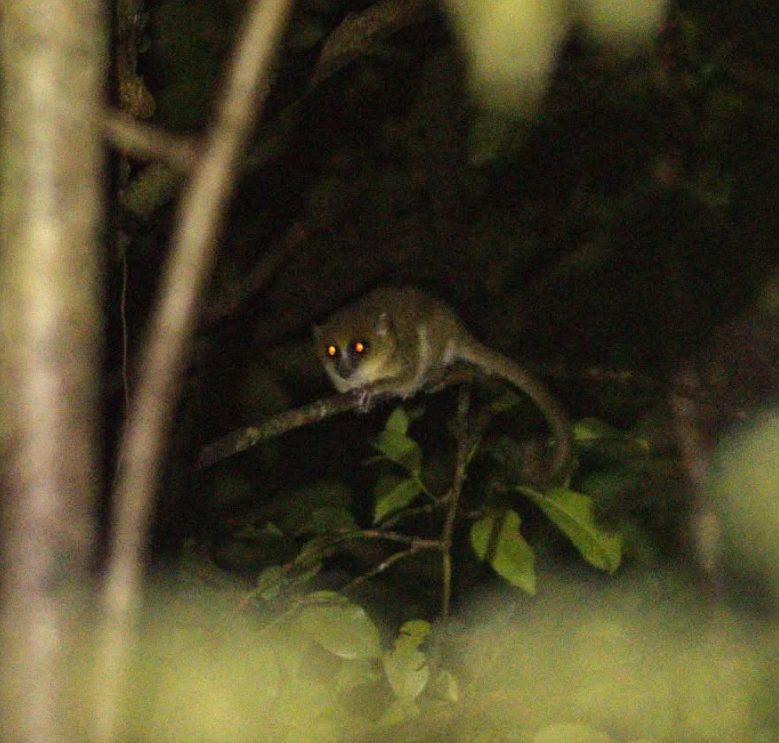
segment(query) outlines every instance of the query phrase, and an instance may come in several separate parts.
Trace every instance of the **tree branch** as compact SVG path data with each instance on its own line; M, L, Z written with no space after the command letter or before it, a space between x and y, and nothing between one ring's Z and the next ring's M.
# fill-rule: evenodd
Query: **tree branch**
M102 708L98 717L98 739L115 740L118 733L118 712L137 605L139 601L145 542L164 449L180 390L199 305L214 260L216 242L231 194L239 157L255 119L269 91L272 74L271 66L291 5L291 0L256 0L251 5L235 49L223 97L219 103L214 124L181 202L169 259L163 275L161 293L142 356L138 392L131 405L120 448L109 558L103 596L106 632L102 669Z

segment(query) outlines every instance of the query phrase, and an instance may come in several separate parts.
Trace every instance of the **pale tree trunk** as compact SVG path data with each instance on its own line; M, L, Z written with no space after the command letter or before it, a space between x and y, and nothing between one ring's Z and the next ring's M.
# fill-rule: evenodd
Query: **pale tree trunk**
M95 496L99 478L96 439L98 374L101 319L98 241L101 213L102 156L99 112L103 90L106 53L105 13L100 0L3 0L0 12L0 127L0 196L2 204L0 227L0 470L2 489L2 602L0 646L4 695L0 704L0 732L4 741L55 743L66 739L58 706L62 691L57 671L66 617L66 596L85 583L93 546Z
M178 213L167 267L140 363L137 388L129 408L118 459L105 578L100 592L103 631L89 637L98 649L93 700L67 698L63 689L74 669L60 665L67 650L66 624L71 600L87 582L95 529L93 517L99 479L96 440L100 315L100 289L97 240L100 223L102 96L106 54L105 12L98 0L2 0L0 22L2 221L0 225L0 480L3 489L1 561L0 658L0 736L14 743L63 743L69 738L62 718L70 706L82 704L96 740L117 741L122 735L122 703L140 599L146 537L158 475L197 317L197 307L214 258L217 236L229 202L241 151L270 87L273 60L292 0L254 0L249 5L213 124L194 163ZM78 693L87 698L89 679L77 679Z

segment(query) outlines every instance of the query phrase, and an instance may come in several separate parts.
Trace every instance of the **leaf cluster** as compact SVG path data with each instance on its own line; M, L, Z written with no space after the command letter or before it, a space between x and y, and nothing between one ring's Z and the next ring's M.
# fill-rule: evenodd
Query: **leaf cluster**
M424 413L399 407L392 411L372 445L376 454L365 462L373 471L371 524L362 525L347 487L325 483L302 490L272 522L243 526L235 538L255 544L266 560L252 596L262 602L291 599L330 581L335 565L342 589L347 596L381 575L395 585L409 580L428 582L428 591L437 586L442 599L440 613L447 614L454 580L464 561L484 563L504 580L530 594L537 590L538 523L545 520L592 567L613 575L623 558L623 540L618 525L603 526L598 519L597 500L612 483L591 473L581 480L584 490L568 486L540 490L510 479L510 473L522 471L523 448L506 436L477 440L459 428L451 445L459 450L462 466L442 475L440 463L434 464L410 431L414 421L421 421ZM645 466L646 448L641 443L598 423L584 421L576 427L577 443L582 452L613 447L616 440ZM497 462L506 480L491 482L478 468L476 478L466 483L469 470L477 460ZM630 460L623 460L623 471L630 471ZM530 531L523 523L529 519Z

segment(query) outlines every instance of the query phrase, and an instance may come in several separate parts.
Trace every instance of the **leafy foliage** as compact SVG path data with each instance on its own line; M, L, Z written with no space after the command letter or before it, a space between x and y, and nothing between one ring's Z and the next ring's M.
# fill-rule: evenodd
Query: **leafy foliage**
M390 474L379 479L374 492L374 523L378 523L384 518L410 505L420 493L427 492L421 477L422 453L418 444L407 435L411 419L403 407L398 407L390 415L383 430L377 438L373 445L383 458L395 464L407 474L402 478Z
M356 605L340 600L337 594L319 592L308 595L308 600L314 602L302 610L296 621L302 632L328 652L340 658L354 660L376 658L381 652L379 633L362 608ZM320 600L324 605L319 605Z
M515 511L501 512L491 511L471 526L471 543L478 558L487 561L497 573L514 585L532 594L536 589L536 579L534 567L535 556L532 549L519 532L520 518Z
M427 563L443 552L444 560L463 560L461 543L450 541L444 526L439 535L416 536L406 530L398 531L396 525L417 515L436 521L469 524L470 546L476 560L487 564L504 580L530 594L537 590L536 550L523 534L523 518L518 507L504 503L506 494L518 505L522 501L529 502L536 509L535 522L541 514L554 524L588 563L597 569L612 573L618 569L622 558L622 537L603 528L596 520L592 496L569 488L555 488L543 492L518 484L509 485L502 498L496 500L483 485L474 482L475 494L486 500L478 509L468 511L459 508L451 487L435 494L426 483L426 454L410 432L411 420L419 417L398 406L388 417L384 427L372 444L379 455L368 460L372 467L379 469L373 490L373 529L361 529L352 515L341 505L326 506L317 498L306 498L298 506L308 503L307 510L299 510L295 519L297 536L310 535L294 557L282 567L278 565L266 568L258 581L255 595L267 598L299 589L316 580L327 560L343 554L353 554L359 543L400 544L401 550L389 553L379 551L378 564L366 567L366 573L357 582L426 552ZM522 449L504 437L498 441L501 461L523 456ZM594 423L581 429L588 446L595 446ZM618 436L612 429L601 429L600 434L603 443ZM467 455L466 467L480 458L477 445ZM514 463L506 471L521 471L520 463ZM344 617L337 625L348 626L351 620ZM484 450L489 457L495 456L495 448ZM445 583L443 593L450 591Z
M517 488L523 493L549 517L571 541L585 559L594 567L613 573L619 568L622 555L622 539L620 535L608 534L598 527L594 519L592 499L588 496L566 489L554 489L545 494L540 493L528 488Z
M331 591L308 591L279 614L284 602L272 601L266 625L239 621L231 608L225 626L219 626L218 603L197 589L186 591L188 605L166 599L165 608L175 620L155 629L143 648L142 683L160 686L156 693L146 694L131 729L141 736L180 740L179 733L193 735L204 718L208 729L239 741L255 739L269 725L272 739L329 741L359 734L393 741L425 739L446 732L458 740L474 740L611 741L609 730L622 729L631 739L666 740L682 729L694 740L747 740L746 731L754 726L754 695L765 686L756 639L766 628L744 627L727 616L720 617L718 641L710 648L702 640L710 617L708 608L669 574L647 583L612 583L605 594L567 580L553 582L538 599L538 612L500 596L480 601L475 610L447 626L414 618L391 631L355 602Z
M620 565L622 554L622 538L618 535L610 534L596 524L591 496L568 489L557 488L544 493L518 485L515 492L528 498L564 533L585 559L596 568L614 573ZM478 559L486 562L504 579L530 593L536 590L533 549L520 533L521 518L516 511L491 509L472 524L470 534L472 547ZM377 520L412 504L417 496L425 489L421 479L422 455L420 448L408 435L409 418L399 407L390 416L376 446L385 458L407 472L408 477L383 479L375 494ZM588 441L617 437L615 431L603 428L598 434L588 429L584 434ZM503 411L516 404L513 399L506 403L497 403ZM508 439L503 440L505 456ZM519 449L514 447L513 454L518 455Z

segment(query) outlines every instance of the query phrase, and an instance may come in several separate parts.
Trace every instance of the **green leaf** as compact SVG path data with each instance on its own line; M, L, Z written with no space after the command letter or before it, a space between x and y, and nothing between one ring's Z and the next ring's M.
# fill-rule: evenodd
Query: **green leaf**
M517 489L528 497L566 534L585 560L597 568L614 573L621 563L622 551L622 537L605 531L596 524L593 517L593 503L590 497L572 490L559 488L550 490L543 494L529 488L520 487Z
M412 475L419 476L421 463L421 449L417 443L403 433L385 430L379 436L373 445L383 456L401 467Z
M472 525L470 533L473 550L479 559L486 560L497 573L514 585L532 594L536 591L536 580L534 566L535 555L532 549L519 532L520 518L516 512L492 510Z
M356 524L352 515L346 508L334 506L325 506L315 509L310 513L307 525L300 531L322 534L329 533L334 531L356 529Z
M383 661L384 669L388 680L398 700L404 704L408 704L418 697L427 685L430 674L430 668L425 654L419 650L419 647L431 633L432 629L429 622L422 620L410 620L401 626L393 650L384 654Z
M420 708L414 703L409 703L398 699L390 703L380 718L378 723L379 727L389 727L398 725L404 722L418 718L420 714Z
M422 489L421 485L415 480L408 478L400 478L393 476L385 476L378 481L374 491L374 523L378 523L389 515L408 506L418 496Z
M461 697L457 678L452 672L446 669L441 669L431 685L431 692L438 698L451 703L458 703Z
M575 423L573 427L575 440L578 442L583 442L602 439L616 439L625 437L620 431L609 424L596 418L583 418Z
M406 410L402 407L397 407L390 415L385 424L385 431L391 432L397 434L406 434L410 424L410 418Z
M297 569L303 570L315 565L321 564L322 559L334 553L337 549L337 547L328 535L317 535L310 539L302 545L295 559L295 565Z
M296 571L294 578L295 585L299 587L313 580L319 573L322 566L321 562L317 563L314 563Z
M356 604L347 603L338 605L312 606L304 608L297 620L298 627L313 641L332 654L344 659L352 660L357 659L376 658L381 655L381 647L378 629L362 608Z
M308 530L311 525L313 512L317 509L329 507L348 510L352 502L352 493L349 488L339 483L327 480L321 480L308 486L295 489L281 499L278 504L279 514L277 518L282 531L286 534L299 534L303 531Z
M384 654L383 661L384 669L388 680L398 700L407 703L412 701L419 696L427 684L430 674L430 669L425 654L418 650L412 642L404 641L402 637L396 644L393 650Z
M427 621L423 620L409 620L402 625L399 631L400 635L408 638L418 646L422 642L431 634L432 630L431 624Z
M584 418L574 424L574 436L578 449L583 452L592 452L608 459L623 462L627 459L644 458L650 452L651 448L647 440L627 434L596 418Z
M256 593L266 600L271 600L277 598L279 594L281 585L284 583L284 574L283 569L279 566L270 566L262 571L257 580Z
M373 444L374 448L380 452L385 458L397 464L418 479L420 475L421 461L421 450L417 443L406 434L411 420L404 408L400 407L395 409L388 419L384 429Z

